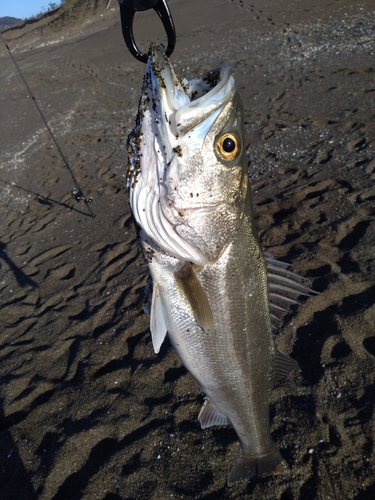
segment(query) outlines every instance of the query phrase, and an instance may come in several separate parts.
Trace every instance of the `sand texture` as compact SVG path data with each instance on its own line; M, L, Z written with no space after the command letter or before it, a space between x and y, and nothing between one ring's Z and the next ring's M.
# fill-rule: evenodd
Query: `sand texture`
M131 57L123 42L115 0L78 4L59 17L4 34L85 196L94 199L89 207L71 195L75 185L4 47L0 47L0 382L0 498L6 500L135 500L158 499L369 500L375 498L374 450L375 358L375 10L373 0L262 0L169 0L177 31L177 46L172 59L181 74L191 78L222 65L232 66L244 105L249 172L254 189L254 207L262 245L306 278L306 283L320 293L291 311L282 321L276 344L298 361L301 369L276 385L271 406L272 435L286 461L270 476L227 487L227 476L239 448L234 430L224 427L201 430L197 417L204 397L166 340L158 356L152 350L148 316L143 313L143 290L148 276L128 205L125 181L126 139L134 124L145 66ZM136 37L142 47L156 41L163 31L153 11L137 14Z

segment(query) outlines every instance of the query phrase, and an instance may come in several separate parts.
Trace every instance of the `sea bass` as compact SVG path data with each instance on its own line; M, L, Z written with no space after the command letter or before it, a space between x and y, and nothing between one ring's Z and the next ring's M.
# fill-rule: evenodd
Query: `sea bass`
M228 484L271 472L283 458L270 435L269 407L272 389L276 380L293 369L298 363L275 349L272 327L278 318L299 295L308 293L298 277L286 270L286 266L263 253L255 227L244 142L243 109L232 72L227 66L208 73L201 79L188 80L178 77L161 47L152 46L150 50L136 125L128 141L128 183L131 206L153 283L150 327L154 349L157 354L167 333L180 360L198 383L206 398L198 417L202 427L232 424L240 440L240 450L228 480Z

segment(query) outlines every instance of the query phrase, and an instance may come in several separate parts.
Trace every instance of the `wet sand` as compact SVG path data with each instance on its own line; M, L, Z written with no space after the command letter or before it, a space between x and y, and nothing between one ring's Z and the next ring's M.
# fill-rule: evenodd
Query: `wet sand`
M270 476L227 487L226 480L239 446L233 429L222 427L201 430L197 418L204 396L178 360L167 340L158 355L153 354L148 316L143 313L143 288L148 277L128 205L125 181L126 139L134 124L145 66L131 57L124 45L116 5L100 6L94 16L79 8L61 21L4 34L85 196L94 199L89 208L70 194L76 184L59 155L4 47L0 47L1 120L0 149L0 497L9 500L59 500L228 499L261 498L267 500L369 500L375 497L374 455L375 353L375 9L372 1L282 1L170 0L178 37L173 61L182 75L191 78L224 64L233 67L244 104L249 170L254 192L254 207L262 244L271 253L290 264L319 295L311 298L284 317L276 343L300 363L300 370L276 385L271 406L272 435L286 461ZM163 29L154 27L155 13L138 14L136 37L145 48Z

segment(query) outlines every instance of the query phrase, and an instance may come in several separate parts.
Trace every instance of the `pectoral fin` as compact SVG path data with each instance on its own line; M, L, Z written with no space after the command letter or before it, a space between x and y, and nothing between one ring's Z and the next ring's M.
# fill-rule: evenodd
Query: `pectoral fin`
M214 322L212 312L205 293L190 263L186 262L181 269L174 274L177 286L181 289L186 299L189 303L193 312L195 319L199 326L206 332L214 333Z
M150 328L152 337L152 341L155 353L159 353L162 344L166 335L167 331L167 326L164 307L160 296L158 286L153 282L152 300L151 305L150 316Z

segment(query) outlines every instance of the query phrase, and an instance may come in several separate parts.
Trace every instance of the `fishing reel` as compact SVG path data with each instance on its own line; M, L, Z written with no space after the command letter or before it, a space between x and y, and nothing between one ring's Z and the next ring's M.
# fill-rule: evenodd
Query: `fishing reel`
M73 188L71 192L72 196L75 200L79 202L81 200L90 204L93 202L93 198L92 197L86 198L83 193L81 189L75 188Z

